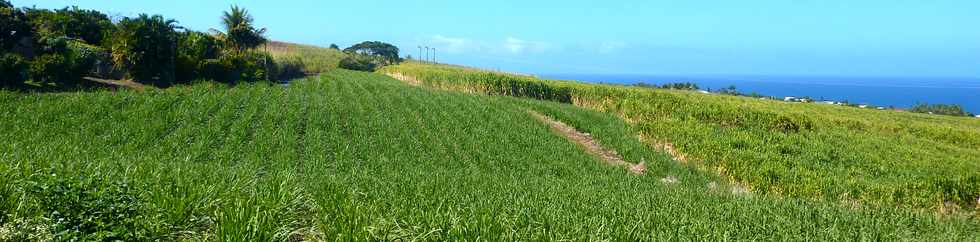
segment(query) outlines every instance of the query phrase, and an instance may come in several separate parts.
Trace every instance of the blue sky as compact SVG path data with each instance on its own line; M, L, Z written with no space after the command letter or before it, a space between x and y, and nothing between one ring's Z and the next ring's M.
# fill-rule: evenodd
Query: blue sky
M115 0L13 0L14 5L56 8L72 5L127 16L143 13L161 14L191 29L203 30L219 27L219 14L233 4L245 7L253 13L258 25L269 29L268 37L278 40L326 46L334 42L344 47L363 40L381 40L398 45L405 54L418 55L417 45L437 47L439 61L485 68L539 74L570 73L682 75L805 75L828 76L955 77L980 77L980 1L970 0L819 0L672 1L658 0L584 1L578 0L419 1L411 0L387 1L366 0L352 1L292 0L217 1L187 0L151 1Z

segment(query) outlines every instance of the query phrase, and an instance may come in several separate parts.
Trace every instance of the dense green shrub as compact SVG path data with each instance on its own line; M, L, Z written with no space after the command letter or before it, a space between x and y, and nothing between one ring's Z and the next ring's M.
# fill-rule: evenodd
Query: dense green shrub
M8 1L2 0L4 1L0 1L0 47L3 50L10 50L22 39L31 35L31 29L26 15L19 9L14 8Z
M698 90L700 89L698 85L694 83L686 82L681 83L668 83L661 85L650 84L644 83L640 83L634 84L634 86L648 88L673 89L671 90Z
M113 60L117 67L128 72L129 76L138 82L163 86L172 84L175 78L175 62L177 38L174 28L176 21L166 19L159 15L150 16L142 13L138 18L125 18L117 24L117 29L113 36L112 51Z
M217 32L213 34L191 31L178 32L176 22L157 15L153 16L142 14L133 18L125 18L114 25L107 15L93 10L82 10L75 7L52 10L33 8L16 9L7 1L0 1L0 38L3 47L0 52L20 55L3 57L3 86L14 86L29 80L32 86L43 88L53 87L66 88L86 85L91 82L82 80L86 75L107 79L120 79L129 78L141 83L164 87L179 83L186 83L198 79L209 79L224 82L252 81L301 77L305 71L306 62L287 62L281 65L276 63L270 55L253 51L256 47L266 42L263 34L265 30L254 27L252 17L242 8L234 7L222 17L226 32Z
M34 8L27 9L27 15L39 39L67 37L73 39L78 39L93 45L103 45L110 35L113 25L108 16L100 12L93 10L83 10L76 7L66 8L55 10L40 9Z
M219 40L208 34L194 31L189 31L178 34L178 43L176 65L176 81L182 83L186 83L199 78L203 78L203 68L205 60L210 60L217 59L221 52Z
M33 81L41 83L50 84L61 87L72 82L66 81L74 78L71 71L71 64L62 54L44 54L34 58L30 65L30 75Z
M65 38L51 38L42 43L41 54L33 59L30 64L30 77L35 83L54 86L60 89L79 87L87 86L88 82L81 79L88 75L101 76L100 72L108 72L110 62L108 53L101 48L83 43L75 40L69 40Z
M8 53L0 53L0 88L13 88L21 86L27 77L28 63L19 55Z
M277 80L287 80L291 79L300 78L306 75L304 71L306 67L304 63L300 61L277 61L278 71Z
M343 69L353 70L360 71L373 71L379 66L374 59L369 57L356 54L351 54L341 60L338 66Z
M972 116L964 110L961 105L933 104L921 103L909 110L912 112L921 113L925 113L941 115L958 116Z
M105 49L101 47L84 43L84 42L71 40L67 42L66 49L66 53L73 66L75 73L79 75L89 75L106 78L114 78L116 74L113 69L113 65L110 53Z
M402 61L399 56L399 48L388 43L377 41L365 41L344 49L345 53L364 55L376 57L380 60L379 65L388 65L397 63Z
M205 60L202 66L201 78L226 83L249 82L264 80L277 76L276 69L276 64L268 54L253 52L245 52L241 53L230 53L223 55L218 59L213 59Z
M60 240L103 241L134 241L149 238L145 224L149 223L141 213L141 202L133 188L123 181L109 181L100 178L82 177L66 178L59 176L41 176L38 181L30 182L29 193L36 199L38 208L47 221L50 232Z

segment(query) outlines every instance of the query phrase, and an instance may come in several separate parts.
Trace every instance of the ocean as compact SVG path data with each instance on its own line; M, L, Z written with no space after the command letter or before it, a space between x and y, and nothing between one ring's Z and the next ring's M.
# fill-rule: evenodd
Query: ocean
M642 83L651 84L660 84L682 82L697 83L701 89L715 90L734 85L740 93L758 93L765 96L784 97L788 96L801 97L807 96L819 100L847 101L851 103L886 107L909 108L919 103L940 104L959 104L968 112L980 115L980 79L960 78L913 78L851 77L803 77L781 76L714 76L696 77L641 75L555 74L539 76L546 79L573 80L595 83L630 84Z

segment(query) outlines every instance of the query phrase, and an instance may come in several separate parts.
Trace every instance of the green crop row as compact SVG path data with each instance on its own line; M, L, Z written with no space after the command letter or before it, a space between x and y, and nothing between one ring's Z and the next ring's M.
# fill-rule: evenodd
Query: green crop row
M772 198L765 195L734 196L722 180L671 161L635 138L636 128L611 115L557 103L505 97L490 97L415 88L376 74L334 70L315 78L293 82L287 87L258 83L228 87L214 82L162 90L47 94L0 92L0 224L0 240L245 241L352 240L731 240L976 240L979 226L975 220L893 208L853 207L806 200ZM605 165L527 114L529 108L592 134L605 147L616 150L630 162L646 161L650 168L646 175L633 175L622 169ZM674 177L679 183L665 185L660 179Z
M786 103L777 101L697 93L689 91L662 90L561 81L542 80L532 77L449 66L406 63L380 70L388 74L398 74L426 87L496 95L507 95L568 103L617 115L632 124L654 144L670 143L704 170L717 171L731 177L734 181L746 184L756 192L796 198L817 199L865 204L963 211L971 211L974 217L980 202L980 120L973 119L861 109L818 104Z

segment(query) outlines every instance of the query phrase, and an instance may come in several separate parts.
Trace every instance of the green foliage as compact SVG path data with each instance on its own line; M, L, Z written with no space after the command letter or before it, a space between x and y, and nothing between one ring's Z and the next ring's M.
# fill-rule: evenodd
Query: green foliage
M274 58L279 63L302 68L301 72L310 73L320 73L328 71L332 69L338 68L340 60L347 56L340 51L328 48L324 48L315 46L286 43L273 41L266 44L265 48Z
M19 9L15 8L8 2L4 1L0 9L0 50L6 51L10 50L20 42L24 38L31 36L31 28L26 15Z
M102 47L109 38L113 29L113 25L108 16L100 12L93 10L83 10L76 7L66 8L54 10L31 8L27 10L27 14L37 34L38 39L67 37L84 41L89 44Z
M339 50L339 46L335 44L331 44L330 46L329 44L329 49L335 50Z
M734 85L723 88L722 88L716 91L717 93L725 95L737 96L741 96L742 94L738 91Z
M187 83L196 79L205 78L204 66L207 61L217 59L221 54L220 41L211 35L205 33L193 31L187 31L178 34L178 41L176 65L176 81L180 83Z
M381 72L392 73L399 73L418 77L420 80L424 80L426 84L448 89L492 95L501 95L530 98L567 103L573 103L572 89L566 87L548 84L529 76L511 75L503 75L492 72L460 72L454 67L423 69L416 69L423 65L418 62L408 62L408 64L383 68Z
M7 88L16 88L22 86L24 81L28 78L28 63L21 56L14 54L0 52L0 89Z
M267 80L278 75L277 65L270 55L258 52L244 52L240 53L231 53L222 55L219 59L211 59L205 60L203 64L201 78L226 83L251 82L263 80Z
M960 105L934 104L920 103L908 111L919 113L924 113L941 115L958 116L971 116L971 114L965 111Z
M48 83L60 86L71 83L78 76L73 76L71 60L66 59L64 55L58 54L44 54L34 58L30 65L30 75L35 82Z
M276 62L278 68L275 80L289 80L306 76L305 70L306 72L307 66L303 62L293 61L274 61L276 57L272 57L272 61Z
M113 35L112 52L113 60L117 67L128 72L129 76L139 82L157 85L169 85L175 81L175 60L177 44L177 35L174 29L176 21L166 19L159 15L150 16L142 13L138 18L125 18L117 24L117 29Z
M699 90L698 84L693 83L685 82L683 83L669 83L661 85L654 85L643 83L638 83L633 85L639 87L652 88L670 89L675 90L691 90L689 91Z
M52 87L59 90L68 90L88 86L89 82L80 79L86 75L102 76L108 74L111 63L109 54L101 48L78 41L64 38L48 38L41 46L40 55L31 60L29 71L31 80L42 87Z
M634 123L637 129L655 145L670 143L694 165L710 171L720 171L749 186L755 192L802 199L817 199L887 206L897 206L944 210L951 205L975 212L980 192L980 165L974 157L980 157L980 124L978 120L851 108L820 104L790 103L737 96L700 94L695 92L587 84L571 82L542 80L531 77L441 65L426 65L415 61L385 68L380 72L404 76L419 85L442 89L533 98L562 102L615 114ZM720 91L727 94L739 94L731 87Z
M114 74L111 54L106 50L100 47L73 40L67 41L65 54L72 64L73 68L73 72L76 78L88 75L100 77L109 77Z
M399 54L399 49L393 45L378 41L364 41L366 42L359 43L343 50L346 53L379 57L382 62L381 65L387 65L397 63L401 61Z
M375 58L368 56L361 55L357 54L348 54L346 58L341 59L338 65L339 68L350 70L371 72L375 70L379 66Z
M695 240L808 240L829 241L865 238L869 240L970 241L979 235L977 220L900 208L866 206L855 208L806 199L753 195L746 197L733 195L725 179L681 165L637 139L640 130L611 114L591 111L569 105L501 96L491 97L415 88L374 73L332 70L316 78L296 81L285 87L264 84L220 85L205 83L155 91L131 91L42 94L0 92L0 174L0 202L9 219L0 218L0 228L21 220L52 221L41 218L61 209L34 201L51 201L82 215L77 221L101 221L105 232L127 227L147 236L120 239L126 241L341 241L397 240L476 241L522 241L573 240L640 241L679 238ZM605 164L527 114L530 109L592 134L602 146L615 150L630 162L647 161L650 173L638 176ZM69 192L21 192L31 180ZM660 179L672 176L680 182L666 186ZM118 218L121 214L143 221L134 223ZM949 180L947 187L970 180Z
M255 48L263 44L267 41L264 36L266 29L263 28L259 29L253 26L254 19L245 9L237 6L232 6L231 10L224 12L222 19L222 23L225 29L224 33L218 32L233 51L241 52Z
M109 181L88 177L65 178L55 175L49 176L39 176L40 181L34 181L29 189L30 196L37 199L37 206L42 215L50 221L48 225L51 232L59 239L90 241L133 241L146 239L148 233L145 227L141 226L147 218L141 215L141 203L134 189L127 183L120 181Z
M253 18L245 10L235 6L221 18L228 32L215 36L193 31L177 32L176 21L144 14L134 18L125 18L114 26L105 14L92 10L82 10L75 7L52 10L33 8L26 9L26 14L18 8L6 7L0 8L0 33L6 34L3 38L3 53L16 53L31 63L36 55L41 55L37 62L29 65L28 72L18 72L14 70L22 65L12 57L5 57L7 71L5 82L16 83L24 82L17 73L30 73L32 87L42 89L65 90L95 84L81 79L87 75L105 79L122 79L129 78L141 83L164 87L179 83L188 83L197 79L211 79L225 82L252 81L270 79L285 79L303 76L309 66L328 66L315 71L335 67L340 58L333 59L331 64L318 59L310 61L300 58L284 58L279 65L275 60L281 56L258 53L251 50L267 41L262 35L265 30L252 27ZM32 36L32 29L36 30L35 38L24 38Z

